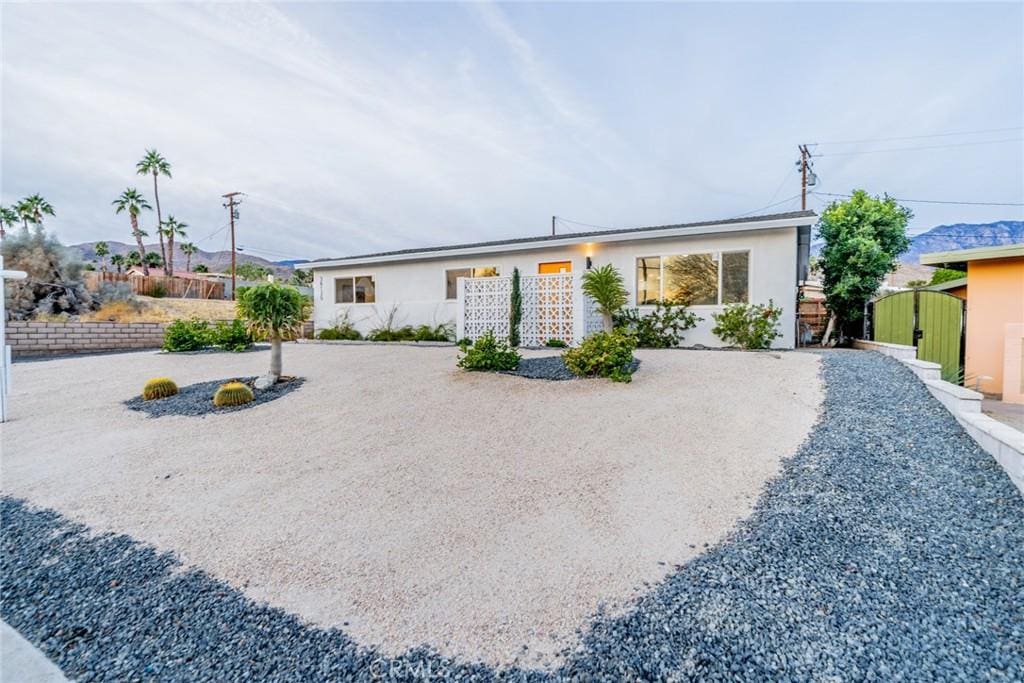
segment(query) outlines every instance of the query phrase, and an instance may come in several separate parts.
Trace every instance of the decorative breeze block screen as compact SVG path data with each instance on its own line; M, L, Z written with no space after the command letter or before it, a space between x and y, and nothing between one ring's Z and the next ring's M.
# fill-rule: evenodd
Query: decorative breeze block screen
M511 291L511 277L485 277L483 278L465 278L464 283L464 298L462 302L464 319L464 335L474 341L490 331L499 339L507 339L509 330L509 318Z
M521 276L520 285L522 300L522 318L520 328L521 345L526 346L541 346L549 339L560 339L573 344L573 294L574 284L573 273ZM475 341L490 330L500 339L507 339L509 330L509 317L511 297L511 277L465 278L462 304L463 312L464 336Z

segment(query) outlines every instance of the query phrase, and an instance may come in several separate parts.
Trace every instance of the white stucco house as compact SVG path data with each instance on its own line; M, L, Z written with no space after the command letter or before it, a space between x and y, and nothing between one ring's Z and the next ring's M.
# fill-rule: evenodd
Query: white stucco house
M766 303L771 299L783 309L777 348L794 347L798 286L806 278L811 228L817 217L813 211L796 212L705 222L539 236L457 245L427 247L349 257L316 260L304 266L313 270L314 322L319 331L345 318L364 334L391 318L393 326L456 323L459 336L474 337L491 328L500 336L507 333L508 292L513 268L518 268L522 277L524 308L523 337L525 345L541 344L552 336L576 343L598 325L589 303L582 296L579 279L588 268L611 263L625 276L631 305L647 311L657 300L668 300L685 290L691 309L704 319L684 335L684 345L722 346L722 342L712 334L712 314L735 302Z

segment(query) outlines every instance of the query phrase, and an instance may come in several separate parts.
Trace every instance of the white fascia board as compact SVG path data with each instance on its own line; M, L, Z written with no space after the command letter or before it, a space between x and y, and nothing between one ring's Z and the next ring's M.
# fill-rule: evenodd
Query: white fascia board
M523 251L570 246L581 244L629 241L772 229L813 225L818 217L804 217L715 225L700 225L685 227L674 227L658 230L612 233L586 236L567 235L562 239L540 239L532 241L424 251L412 251L405 253L381 256L372 256L303 263L301 268L310 270L409 261L442 259L452 257Z

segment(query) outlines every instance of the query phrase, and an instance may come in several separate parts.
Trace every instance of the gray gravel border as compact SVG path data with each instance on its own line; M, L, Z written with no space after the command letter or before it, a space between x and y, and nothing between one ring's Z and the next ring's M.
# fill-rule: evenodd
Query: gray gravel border
M802 448L769 485L752 516L732 536L650 589L623 615L597 617L557 671L494 670L477 664L454 662L423 648L389 659L353 642L341 629L316 629L281 611L251 602L239 591L123 535L95 535L55 513L3 497L0 614L78 681L161 680L165 681L517 680L580 680L843 681L1024 680L1024 500L993 459L979 449L908 370L895 361L870 352L823 353L826 394L822 418Z
M232 377L179 387L179 393L171 397L146 401L139 395L122 402L128 409L146 414L150 417L156 418L171 415L196 417L211 414L229 413L247 409L278 399L301 387L305 378L290 378L261 391L252 387L256 377ZM220 385L233 381L239 381L249 385L254 394L254 401L238 406L218 407L213 404L213 396Z
M503 371L499 374L515 375L529 379L537 379L555 381L562 381L584 379L572 373L566 366L560 355L538 357L522 358L514 371ZM635 357L629 366L630 374L635 373L640 365L640 360Z

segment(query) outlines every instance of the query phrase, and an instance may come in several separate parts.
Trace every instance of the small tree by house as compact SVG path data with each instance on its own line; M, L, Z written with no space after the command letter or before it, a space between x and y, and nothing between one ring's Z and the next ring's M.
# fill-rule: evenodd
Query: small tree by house
M622 276L616 268L610 264L606 264L588 271L583 275L582 286L582 291L595 302L603 319L603 327L605 332L611 332L613 328L613 316L626 304L628 295Z
M508 342L510 347L515 348L519 346L521 341L520 334L520 326L522 319L522 300L520 274L517 267L513 269L511 284L510 305Z
M258 264L250 262L245 262L236 265L235 272L237 277L243 280L253 281L266 279L265 278L272 273L269 269ZM230 269L227 271L230 273Z
M820 258L823 275L823 287L826 298L826 307L831 315L830 327L838 331L840 338L858 334L865 305L876 292L884 277L896 268L898 256L909 248L910 241L906 234L906 227L913 213L889 197L872 197L862 190L855 190L849 200L832 202L822 213L818 226L818 236L825 241Z
M942 268L937 268L932 274L929 285L936 285L967 277L965 272L952 269Z
M269 282L240 290L237 306L238 315L245 321L250 332L257 337L266 337L271 343L271 359L268 377L271 383L278 381L282 371L282 341L293 339L300 333L307 307L306 299L294 288L273 282Z

